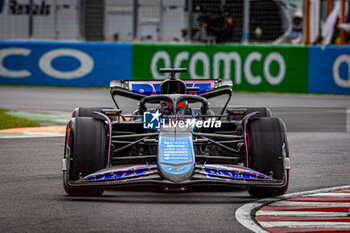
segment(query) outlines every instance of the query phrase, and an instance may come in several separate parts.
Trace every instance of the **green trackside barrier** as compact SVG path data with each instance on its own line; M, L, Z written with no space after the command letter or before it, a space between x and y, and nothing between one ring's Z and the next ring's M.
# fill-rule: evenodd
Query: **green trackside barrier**
M308 46L290 46L286 45L282 46L238 45L215 45L211 46L201 45L182 45L148 44L133 44L132 72L132 76L134 80L149 80L164 79L164 74L159 73L159 68L168 67L181 67L188 68L188 74L181 74L181 78L186 79L211 79L215 78L226 79L232 79L234 84L233 90L265 92L308 93Z

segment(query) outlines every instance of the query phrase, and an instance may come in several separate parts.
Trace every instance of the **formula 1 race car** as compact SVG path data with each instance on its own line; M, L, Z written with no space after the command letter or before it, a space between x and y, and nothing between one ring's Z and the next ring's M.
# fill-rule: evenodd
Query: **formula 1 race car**
M280 119L272 117L269 109L261 107L227 107L232 95L232 80L180 80L175 76L187 71L181 68L166 68L159 71L163 73L171 73L170 78L160 81L117 80L110 83L110 93L117 108L103 107L86 108L82 107L75 109L66 129L65 151L62 163L64 189L70 196L100 196L106 187L146 186L156 186L166 190L184 190L193 186L241 186L248 187L248 192L255 197L277 196L285 193L288 187L290 163L285 123Z

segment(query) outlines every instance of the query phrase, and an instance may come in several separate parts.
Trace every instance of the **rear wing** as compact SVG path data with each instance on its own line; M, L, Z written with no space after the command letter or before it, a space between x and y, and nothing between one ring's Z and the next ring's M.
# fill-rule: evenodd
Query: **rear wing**
M160 87L162 80L157 81L135 80L115 80L110 82L110 88L112 89L117 88L126 89L134 93L135 93L147 96L156 95L160 94ZM232 85L232 80L222 80L216 79L214 80L183 80L188 88L199 88L199 91L188 91L187 94L198 95L206 93L218 88L224 87L228 87L232 88L233 84Z

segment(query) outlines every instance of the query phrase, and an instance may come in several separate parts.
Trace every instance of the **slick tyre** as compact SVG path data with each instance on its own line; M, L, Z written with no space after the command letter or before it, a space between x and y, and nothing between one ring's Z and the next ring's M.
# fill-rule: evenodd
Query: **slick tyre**
M67 186L65 181L69 179L71 181L76 181L80 178L99 170L105 168L106 164L107 144L107 137L105 124L102 120L98 120L90 117L77 117L79 118L74 118L67 124L65 150L65 157L68 161L67 169L64 179L64 189L69 195L76 196L100 196L103 192L103 188L79 188Z
M278 118L260 118L248 122L247 134L248 152L249 155L248 160L249 162L248 167L267 175L272 175L274 179L281 180L287 178L285 185L281 187L248 187L248 193L254 197L271 197L281 195L287 191L289 179L289 170L285 176L285 171L283 157L283 146L288 158L289 156L286 134L286 128L282 120Z

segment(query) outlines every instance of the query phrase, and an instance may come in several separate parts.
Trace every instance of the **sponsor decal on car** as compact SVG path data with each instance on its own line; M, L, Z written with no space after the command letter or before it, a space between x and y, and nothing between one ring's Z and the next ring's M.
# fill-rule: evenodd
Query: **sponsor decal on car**
M178 166L180 167L170 168L167 170L171 171L178 171L184 169L184 166Z
M161 81L147 81L143 82L139 81L129 81L129 90L133 92L148 96L152 95L156 95L160 94L160 89ZM197 87L200 89L196 92L187 92L187 94L192 94L197 95L205 93L214 89L214 80L185 80L186 87Z

